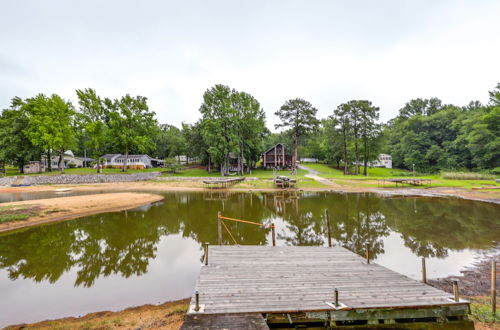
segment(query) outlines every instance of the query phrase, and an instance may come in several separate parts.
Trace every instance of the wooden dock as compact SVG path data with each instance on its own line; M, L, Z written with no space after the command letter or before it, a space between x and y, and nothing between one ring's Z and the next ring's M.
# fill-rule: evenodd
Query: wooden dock
M219 178L209 179L203 180L203 182L207 188L213 189L217 189L226 188L240 182L244 181L246 179L243 177L235 177L233 178Z
M378 186L382 185L383 186L387 183L395 183L396 187L400 184L402 187L405 184L416 186L421 186L426 184L430 185L432 180L428 179L410 178L394 178L392 179L384 179L378 180Z
M196 293L193 297L183 329L233 329L242 328L240 323L250 319L247 329L266 329L268 325L272 327L291 328L306 326L341 328L364 325L374 327L382 324L385 328L416 329L408 325L417 322L431 329L435 326L441 328L453 325L450 329L473 329L472 323L465 320L469 307L468 301L462 300L456 301L447 293L373 263L366 264L365 259L341 247L269 246L208 246L208 264L202 267L196 287L199 303L196 312ZM335 302L335 289L339 295ZM209 324L209 328L202 325Z

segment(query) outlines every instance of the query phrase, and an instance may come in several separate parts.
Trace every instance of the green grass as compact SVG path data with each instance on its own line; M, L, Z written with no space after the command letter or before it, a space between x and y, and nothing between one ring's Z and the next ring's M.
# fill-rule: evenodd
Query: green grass
M20 205L0 206L0 223L15 221L20 221L25 220L34 215L40 210L37 206L26 204L28 205Z
M406 178L412 176L412 172L398 169L376 168L368 168L368 176L358 175L344 175L342 170L337 169L325 164L303 164L306 166L319 172L319 176L325 178L334 179L335 183L364 187L377 187L379 183L374 183L373 180L379 180L393 178ZM456 177L461 179L450 179L454 176L449 173L445 178L439 174L429 175L416 174L415 178L426 179L432 180L430 185L418 186L408 186L416 188L439 187L461 188L470 189L480 187L498 187L500 184L493 181L494 177L488 176L488 180L483 179L479 180L471 179L467 179L459 173ZM383 186L389 188L396 187L396 184L387 183ZM486 178L484 175L471 177ZM361 174L364 168L361 165L360 172Z
M473 298L470 306L471 308L471 316L472 320L481 322L486 323L500 323L500 311L497 310L495 314L492 313L491 303L490 298Z

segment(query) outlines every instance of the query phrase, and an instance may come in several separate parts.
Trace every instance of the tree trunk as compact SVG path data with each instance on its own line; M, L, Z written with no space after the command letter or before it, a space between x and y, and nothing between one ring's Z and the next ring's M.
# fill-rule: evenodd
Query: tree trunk
M345 129L345 127L343 131L344 143L344 175L346 175L348 171L348 161L347 144L347 138Z
M50 148L47 152L47 162L48 166L47 168L48 172L51 172L52 171L51 162L51 153Z
M210 175L211 171L211 160L209 155L208 160L208 172Z
M366 137L364 137L364 149L365 153L364 158L364 164L363 175L366 176L367 176L368 157L369 153L368 150L368 142Z
M19 159L18 164L19 162L19 172L22 174L24 174L24 166L25 162L24 159L20 158L22 159ZM5 170L4 168L4 172L5 174Z
M292 168L292 174L296 174L297 172L297 167L298 149L298 138L296 135L294 138L294 158Z
M355 162L356 160L355 174L358 175L359 173L359 156L358 139L357 134L355 134Z
M129 147L125 148L125 157L123 165L122 172L126 172L127 168L128 156L128 148Z
M62 174L63 172L64 174L64 166L65 168L64 161L64 149L62 149L60 150L59 161L59 168Z

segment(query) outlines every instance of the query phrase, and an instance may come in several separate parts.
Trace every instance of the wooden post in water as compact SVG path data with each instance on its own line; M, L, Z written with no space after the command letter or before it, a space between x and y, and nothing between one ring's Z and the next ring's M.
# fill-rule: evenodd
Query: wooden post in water
M208 265L208 256L209 242L206 242L205 245L205 265Z
M366 256L366 263L369 264L370 264L370 255L369 244L367 244L369 243L365 244Z
M426 266L425 257L423 257L422 260L422 283L427 284L426 273Z
M276 238L275 227L274 223L271 224L272 234L272 242L273 246L276 246Z
M338 290L339 289L335 288L334 293L334 306L337 307L339 306L338 299Z
M330 219L329 214L327 209L325 209L325 216L327 225L328 239L328 246L331 247L332 247L331 230L330 223Z
M455 302L459 302L459 293L458 284L458 280L453 280L453 286L454 298Z
M496 261L492 259L491 281L491 292L492 298L491 296L492 312L494 316L496 313Z
M219 210L218 215L218 244L221 245L222 245L222 226L221 221L222 221L221 217L221 213Z

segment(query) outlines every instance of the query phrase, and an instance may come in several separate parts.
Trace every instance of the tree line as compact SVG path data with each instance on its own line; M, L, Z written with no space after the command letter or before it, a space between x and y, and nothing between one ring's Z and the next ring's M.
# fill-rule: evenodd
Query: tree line
M459 169L476 170L493 169L500 165L500 83L489 93L490 101L484 105L475 100L466 106L447 105L437 98L411 100L400 109L397 117L386 123L379 123L380 109L367 100L352 100L338 105L327 118L317 119L317 109L309 102L300 98L287 100L274 114L281 120L274 128L282 130L273 134L266 126L265 113L257 99L248 93L236 90L224 85L216 85L206 90L200 109L200 119L194 124L183 123L180 128L167 124L159 124L145 97L127 95L114 99L100 96L91 88L76 91L78 102L77 106L55 94L48 96L41 94L25 99L14 97L9 107L0 114L0 165L12 164L18 166L21 172L25 164L32 160L51 159L56 154L59 158L59 170L64 171L64 152L71 149L80 156L86 153L94 158L97 166L102 161L101 156L106 153L124 153L123 171L126 170L128 154L145 153L160 159L175 158L184 155L189 159L196 158L210 170L219 170L223 176L235 169L240 174L256 166L263 151L277 143L285 143L296 160L299 156L316 158L343 169L344 173L367 175L368 164L382 152L391 155L394 167L417 170L421 172L434 172L445 169ZM50 160L47 169L52 170Z

